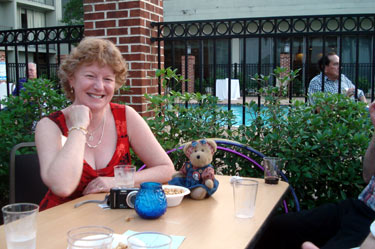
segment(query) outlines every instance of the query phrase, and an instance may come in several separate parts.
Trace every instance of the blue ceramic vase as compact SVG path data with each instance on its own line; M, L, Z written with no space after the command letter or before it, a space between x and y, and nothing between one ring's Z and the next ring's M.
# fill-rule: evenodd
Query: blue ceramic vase
M152 182L145 182L141 184L141 187L136 196L135 203L135 207L134 205L135 210L140 217L147 219L155 219L161 216L166 212L167 206L167 202L165 194L160 183Z

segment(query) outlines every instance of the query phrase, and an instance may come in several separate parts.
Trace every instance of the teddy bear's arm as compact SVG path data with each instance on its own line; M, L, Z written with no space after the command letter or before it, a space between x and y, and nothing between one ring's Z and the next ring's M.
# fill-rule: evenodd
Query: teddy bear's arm
M189 162L185 162L184 164L179 171L172 175L174 176L172 176L173 178L178 177L185 177L187 173L187 168L186 170L187 166L187 163Z
M214 186L214 169L211 167L209 167L205 169L202 174L202 178L205 185L210 189L212 189Z
M180 168L180 172L184 175L188 174L187 173L187 167L189 162L185 162L181 169Z
M212 180L214 180L214 169L212 167L208 167L203 171L202 176L203 181L205 181L209 179Z

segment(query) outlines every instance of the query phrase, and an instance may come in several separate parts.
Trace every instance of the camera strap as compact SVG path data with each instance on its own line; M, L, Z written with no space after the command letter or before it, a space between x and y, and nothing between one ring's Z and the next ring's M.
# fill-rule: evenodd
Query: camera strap
M104 199L105 200L85 200L75 204L74 207L75 208L77 208L84 204L90 203L105 204L108 202L109 196L110 195L106 195Z

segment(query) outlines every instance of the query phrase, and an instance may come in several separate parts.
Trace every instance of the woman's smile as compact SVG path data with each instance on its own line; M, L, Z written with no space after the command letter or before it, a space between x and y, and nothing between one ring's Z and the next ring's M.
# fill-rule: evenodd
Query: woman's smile
M86 93L91 97L97 99L101 99L106 95L99 95L90 93Z

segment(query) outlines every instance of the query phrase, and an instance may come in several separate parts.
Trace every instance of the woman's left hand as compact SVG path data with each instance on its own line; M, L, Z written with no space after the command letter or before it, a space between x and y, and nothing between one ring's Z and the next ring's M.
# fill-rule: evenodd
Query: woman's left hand
M110 190L114 185L115 187L115 182L114 177L97 177L89 183L86 187L83 192L83 196L84 195L95 193L110 192Z
M373 102L369 105L369 111L371 120L374 127L375 127L375 101Z

